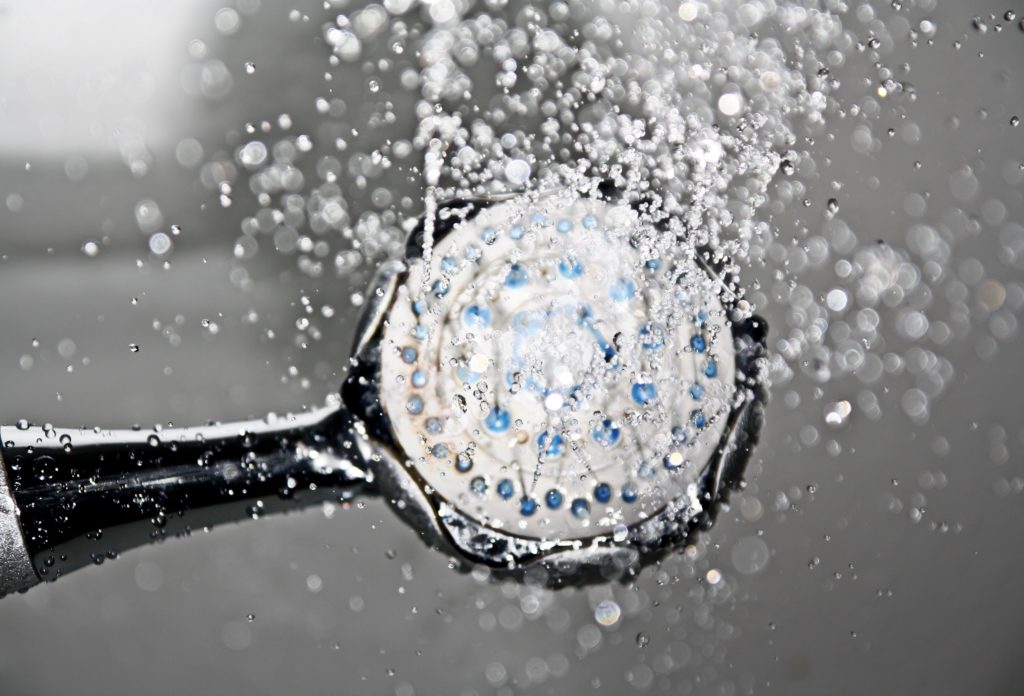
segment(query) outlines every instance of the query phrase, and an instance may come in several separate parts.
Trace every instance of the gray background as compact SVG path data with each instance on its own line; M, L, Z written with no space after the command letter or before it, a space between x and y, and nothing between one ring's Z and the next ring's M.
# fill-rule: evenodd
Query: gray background
M379 501L329 513L319 508L222 528L140 550L52 585L0 601L0 694L313 693L317 694L606 693L933 694L1017 694L1022 692L1022 498L1012 488L1022 471L1020 337L1002 341L987 359L984 315L975 334L941 349L957 372L926 425L913 426L898 408L902 388L876 389L885 415L875 423L855 412L847 428L832 431L822 421L825 402L857 396L856 382L835 381L819 394L804 380L776 392L746 490L705 539L697 561L675 558L643 574L634 585L551 592L455 574ZM309 280L294 271L294 259L265 254L246 265L253 286L243 293L228 280L239 219L256 208L243 194L226 211L173 160L173 146L182 137L198 137L209 153L227 146L246 122L291 113L298 131L319 132L312 100L322 93L327 51L318 37L323 12L309 6L310 22L288 22L288 6L267 2L227 41L215 37L211 3L103 2L72 11L74 3L0 4L0 386L0 418L70 425L182 424L247 417L319 404L333 388L348 346L349 294L363 285L364 276ZM971 14L1009 10L1004 3L944 3L932 12L907 11L912 23L930 14L939 24L933 47L897 42L888 64L909 63L918 101L883 107L874 132L901 127L900 112L921 126L923 137L915 146L893 137L872 157L850 150L851 120L834 119L816 147L824 167L812 210L787 213L774 220L781 230L793 216L818 227L831 179L842 181L841 214L860 236L901 243L909 221L902 208L905 194L929 192L929 220L956 206L975 218L986 199L1001 199L1011 221L1021 219L1021 190L1002 177L1006 161L1024 159L1023 133L1007 123L1024 109L1020 80L1024 38L1015 21L982 36L971 30ZM193 37L202 37L235 75L232 94L216 103L184 95L177 79ZM167 270L151 258L131 212L142 197L158 200L166 220L183 226ZM154 164L145 178L133 179L102 137L127 114L144 125ZM974 257L1003 282L1020 281L1018 269L999 261L998 228L982 223L955 248L953 264ZM320 320L324 338L303 351L292 340L302 294L342 310L333 321ZM765 569L745 576L733 564L736 542L760 535L772 553ZM852 104L875 89L867 60L851 51L841 96ZM982 193L971 203L950 201L949 175L966 164L979 179ZM595 628L594 606L610 597L624 609L612 628ZM842 446L838 457L800 440L807 424ZM64 173L70 155L84 156L90 172L76 183ZM94 259L79 252L84 241L104 236L110 241ZM148 85L136 101L117 90L135 78ZM175 347L152 324L172 324L181 315ZM768 305L763 310L775 327L783 325L785 307ZM802 279L820 293L830 288L828 273ZM700 578L710 568L722 569L724 580L712 588ZM17 213L2 205L11 192L24 197ZM350 93L365 88L363 75L352 69ZM867 39L866 27L848 15L846 26ZM788 407L783 392L799 391L801 406ZM70 358L57 350L64 338L75 342ZM312 380L307 386L287 372L292 365ZM218 322L216 335L202 327L203 318ZM394 127L409 138L412 124Z

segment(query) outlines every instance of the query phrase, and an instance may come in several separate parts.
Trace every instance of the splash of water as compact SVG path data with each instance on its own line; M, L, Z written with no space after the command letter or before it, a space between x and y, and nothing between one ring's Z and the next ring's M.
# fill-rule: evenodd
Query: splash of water
M820 231L799 212L816 208L807 196L822 176L816 150L835 136L824 129L826 119L854 121L849 143L854 152L868 154L881 147L871 123L884 99L912 102L916 93L881 58L896 42L889 29L905 26L911 44L930 43L937 27L926 17L915 24L886 21L867 4L852 11L841 1L710 0L663 4L651 2L566 2L512 7L496 0L479 5L453 0L424 3L396 1L345 11L323 27L333 73L362 70L373 104L352 121L345 98L329 95L317 100L318 110L336 124L333 142L290 133L290 118L276 124L286 135L262 148L243 144L233 160L217 159L203 167L203 182L225 195L243 170L262 207L244 221L235 254L245 261L265 245L297 257L299 270L315 278L331 270L344 277L383 258L399 255L410 222L426 211L428 241L438 200L562 188L588 191L604 181L647 205L648 217L667 219L667 230L637 241L645 254L672 263L703 249L742 283L719 289L751 307L779 306L770 375L776 388L793 385L786 405L799 404L797 384L837 385L852 377L865 388L853 396L845 386L825 400L823 425L842 429L854 417L881 418L878 380L900 381L900 409L920 424L952 378L952 364L924 340L963 335L959 300L944 305L919 299L950 279L941 269L951 256L950 238L924 222L908 231L905 246L882 245L849 224L834 194L823 207ZM842 102L832 96L841 86L838 76L855 54L867 55L869 95ZM951 192L961 201L976 195L977 179L969 169L951 177ZM395 131L402 113L413 113L416 122L407 140ZM994 297L1006 288L994 280L980 290ZM904 127L904 138L914 138L912 121ZM317 155L313 172L301 160Z

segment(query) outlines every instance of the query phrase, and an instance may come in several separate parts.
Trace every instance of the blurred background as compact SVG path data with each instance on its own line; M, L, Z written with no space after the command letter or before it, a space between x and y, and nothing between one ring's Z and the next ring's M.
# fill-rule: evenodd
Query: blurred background
M319 507L173 539L0 602L0 694L314 693L319 694L659 693L678 694L1020 694L1024 604L1019 598L1024 559L1015 546L1024 528L1021 340L1016 321L1024 304L1022 202L1024 26L1007 2L851 4L843 26L868 45L882 22L892 39L878 50L914 84L914 101L881 105L866 142L856 117L872 66L863 49L851 46L827 128L812 146L820 170L805 198L822 211L776 210L772 225L805 224L834 235L840 220L861 240L913 246L913 225L926 224L952 241L946 302L962 315L922 369L939 374L943 389L923 407L903 382L914 366L890 368L868 397L858 379L780 381L743 491L690 558L674 557L630 583L556 592L456 573L377 499L351 508ZM394 122L374 123L367 108L381 98L366 66L388 48L367 42L361 60L332 65L323 26L358 3L107 0L92 3L0 1L0 419L110 427L239 419L318 406L337 388L371 266L285 237L255 254L240 235L247 224L258 226L259 192L224 174L260 153L239 151L254 132L292 143L296 166L280 176L333 181L346 189L351 217L381 206L379 187L387 186L393 207L415 211L422 183L399 169L375 187L365 183L373 142L414 138L413 95L392 94ZM759 281L770 326L786 326L793 297L781 298L768 265ZM835 283L835 272L804 274L806 291L824 298ZM911 327L890 337L888 351L910 356L920 336ZM822 209L836 197L838 217Z

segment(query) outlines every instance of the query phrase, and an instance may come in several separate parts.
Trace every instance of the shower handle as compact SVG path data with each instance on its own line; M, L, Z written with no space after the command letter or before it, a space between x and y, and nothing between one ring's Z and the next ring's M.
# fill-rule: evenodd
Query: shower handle
M153 430L67 430L24 425L0 427L0 595L25 589L42 581L52 581L77 568L100 563L132 547L221 522L259 516L282 509L329 499L347 499L369 486L372 478L355 441L349 438L350 420L343 409L335 407L272 420ZM183 512L204 510L184 517Z

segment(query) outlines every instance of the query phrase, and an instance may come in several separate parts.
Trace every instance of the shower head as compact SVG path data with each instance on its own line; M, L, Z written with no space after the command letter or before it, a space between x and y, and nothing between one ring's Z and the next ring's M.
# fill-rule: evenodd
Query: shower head
M377 305L368 312L355 350L356 366L343 391L346 403L378 445L382 475L415 523L472 560L515 571L541 564L557 582L603 568L614 572L679 544L698 526L709 523L726 488L738 479L761 422L759 371L765 326L747 311L738 290L701 250L674 236L681 232L609 190L600 196L581 196L569 190L501 200L456 201L443 206L413 233L405 263L383 268L374 286Z
M570 190L458 201L441 204L411 232L405 259L382 265L368 295L340 405L299 419L148 433L104 433L19 427L0 429L12 511L0 511L0 528L6 529L4 583L10 591L114 554L128 543L90 533L134 520L158 520L229 501L309 497L306 491L378 492L430 543L466 561L512 575L537 574L553 585L611 578L674 549L710 522L730 486L738 482L760 426L763 391L759 374L766 327L749 309L728 267L694 242L696 236L648 202L627 200L608 187L586 195Z

